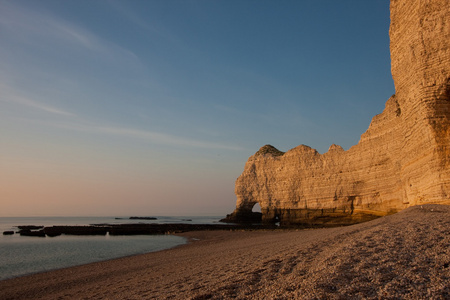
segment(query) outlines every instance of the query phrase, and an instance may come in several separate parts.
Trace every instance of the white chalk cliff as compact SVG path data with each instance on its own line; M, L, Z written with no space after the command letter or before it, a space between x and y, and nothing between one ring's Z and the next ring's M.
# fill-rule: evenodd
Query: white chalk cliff
M311 224L330 225L355 223L402 210L410 206L427 203L450 204L450 0L391 0L390 7L391 14L390 35L391 67L396 92L386 103L384 111L373 118L371 124L358 143L347 151L336 145L332 145L327 153L321 154L309 147L301 145L284 153L267 144L248 159L243 172L236 181L235 192L237 197L236 210L226 217L228 221L241 221L253 218L252 209L256 203L260 203L263 221L270 222L277 220L284 224Z

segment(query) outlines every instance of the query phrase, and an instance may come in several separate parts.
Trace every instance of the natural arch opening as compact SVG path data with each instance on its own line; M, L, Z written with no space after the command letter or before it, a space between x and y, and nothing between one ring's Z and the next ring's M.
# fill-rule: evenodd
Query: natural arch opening
M262 224L262 216L261 207L258 202L251 203L253 202L248 201L241 206L236 208L234 212L225 218L220 221L226 222L239 223Z
M250 212L249 210L244 216L242 216L245 221L245 222L254 223L260 223L262 222L262 218L261 207L259 203L255 202L251 207L249 204L248 208L250 208Z
M252 212L255 213L261 213L261 207L259 203L255 203L252 209Z

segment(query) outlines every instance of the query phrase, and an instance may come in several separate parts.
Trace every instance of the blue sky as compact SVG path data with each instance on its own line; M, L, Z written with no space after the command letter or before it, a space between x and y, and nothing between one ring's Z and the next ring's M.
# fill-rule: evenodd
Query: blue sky
M389 1L308 0L288 1L224 1L137 1L97 0L49 1L0 0L0 199L2 216L48 215L223 215L232 211L235 205L234 182L241 172L247 159L263 145L271 144L284 152L303 143L324 153L333 142L347 149L358 142L360 135L367 129L372 117L383 110L385 101L394 93L389 54Z

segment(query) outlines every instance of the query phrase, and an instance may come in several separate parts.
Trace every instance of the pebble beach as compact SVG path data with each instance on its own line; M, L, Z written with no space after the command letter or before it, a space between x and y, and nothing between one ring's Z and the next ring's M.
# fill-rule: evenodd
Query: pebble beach
M324 229L288 230L193 231L177 234L189 239L189 244L162 251L100 262L0 281L0 299L401 299L450 299L450 206L436 205L424 205L409 208L399 213L356 225Z

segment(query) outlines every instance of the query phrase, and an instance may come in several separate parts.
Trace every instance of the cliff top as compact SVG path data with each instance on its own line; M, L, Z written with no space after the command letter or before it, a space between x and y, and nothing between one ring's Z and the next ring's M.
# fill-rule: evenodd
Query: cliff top
M274 146L267 144L259 149L255 154L257 156L269 155L274 156L280 156L284 155L285 152L283 152L274 147Z

